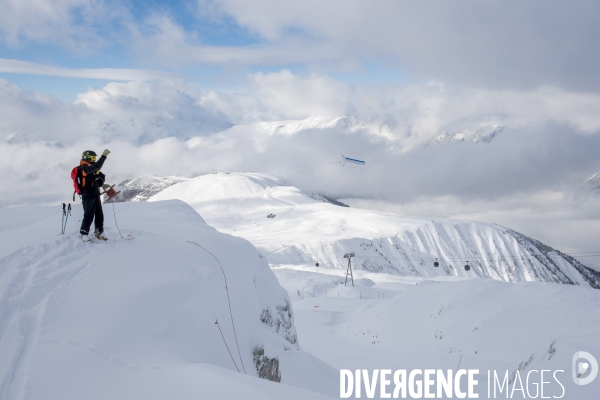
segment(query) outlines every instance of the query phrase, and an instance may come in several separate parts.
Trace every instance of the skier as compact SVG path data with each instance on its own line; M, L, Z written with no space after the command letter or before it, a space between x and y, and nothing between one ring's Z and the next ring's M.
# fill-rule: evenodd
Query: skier
M101 187L107 190L110 186L104 183L106 176L100 171L110 151L106 148L98 161L97 156L95 152L90 150L83 152L79 168L81 176L81 194L84 212L80 232L82 240L87 241L91 241L88 235L93 220L95 228L95 237L101 240L108 240L103 234L103 228L104 218L101 201L99 188Z

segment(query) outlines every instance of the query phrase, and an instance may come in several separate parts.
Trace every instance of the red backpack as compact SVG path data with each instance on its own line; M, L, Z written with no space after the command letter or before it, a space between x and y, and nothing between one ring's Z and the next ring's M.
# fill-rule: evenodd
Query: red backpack
M75 200L75 194L80 195L83 189L86 184L85 173L81 169L81 165L90 165L90 163L86 161L82 160L80 163L80 165L73 168L71 174L71 178L73 181L74 188L73 201Z
M71 178L73 181L74 188L73 201L75 200L75 194L80 195L81 195L81 191L83 186L81 179L82 179L80 172L79 166L73 168L71 174Z

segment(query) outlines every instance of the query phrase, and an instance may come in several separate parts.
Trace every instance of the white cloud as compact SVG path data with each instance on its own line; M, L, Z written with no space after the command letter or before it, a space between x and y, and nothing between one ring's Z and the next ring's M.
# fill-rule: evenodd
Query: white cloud
M295 65L313 72L342 71L360 71L365 64L383 66L409 80L434 79L456 85L492 89L530 89L544 87L558 87L567 91L599 92L600 85L595 73L600 67L600 4L594 0L583 0L572 4L559 0L521 2L516 0L476 2L461 0L451 2L421 1L417 2L342 0L319 2L313 0L285 2L262 0L251 2L236 0L198 0L198 13L186 16L187 24L167 6L143 5L144 12L110 0L4 0L0 19L0 42L15 48L32 43L45 44L68 49L79 56L90 53L102 54L109 49L130 54L155 69L157 65L174 67L208 65L231 69L238 68ZM246 45L219 45L199 26L208 24L243 37L253 43Z
M334 46L330 46L325 43L319 44L307 39L294 38L275 43L264 43L241 46L222 46L205 43L195 31L189 31L175 21L170 15L155 13L142 22L137 24L132 23L128 25L131 35L131 45L134 51L142 58L154 64L173 66L190 65L203 65L220 66L224 68L245 67L258 65L265 66L299 64L328 61L338 61L344 58L342 52Z
M79 54L98 51L98 49L109 44L112 40L113 28L102 32L102 28L109 26L116 20L127 19L128 12L117 2L106 0L3 0L1 5L2 9L0 16L0 41L9 46L16 48L32 42L59 46Z
M159 136L151 135L142 142L166 136L183 138L216 133L234 125L265 121L301 120L313 116L333 118L345 115L355 116L370 126L379 126L381 130L365 137L372 141L383 141L401 154L426 145L445 132L455 133L494 129L501 127L514 131L532 132L547 129L562 130L595 136L600 129L600 96L548 88L525 91L460 88L440 84L412 85L350 85L322 75L299 76L284 70L276 73L248 75L247 87L237 93L204 92L196 85L180 80L158 80L153 83L142 82L112 83L101 89L80 94L74 103L66 104L43 94L23 91L3 81L0 93L4 106L0 112L4 134L17 134L20 139L52 141L71 140L88 131L106 141L118 138L134 143L152 130Z
M284 43L295 49L294 41L299 37L310 38L311 44L317 48L321 46L337 50L333 57L340 62L357 61L385 62L413 76L439 79L456 84L465 84L487 87L530 88L549 85L578 90L600 91L600 84L595 77L600 65L600 44L596 39L600 34L600 4L596 1L590 0L568 3L559 0L545 1L494 1L476 2L459 0L451 2L425 1L414 2L345 0L280 2L276 0L262 0L251 2L240 0L213 0L210 8L214 14L215 6L224 14L232 17L242 26L276 46ZM333 59L321 53L322 61ZM201 0L199 7L206 7L206 0ZM305 56L309 59L314 55L306 51Z
M67 200L71 193L69 173L84 149L113 150L105 169L111 183L144 174L190 176L217 171L256 171L282 176L301 187L335 197L361 198L373 204L385 204L404 213L438 216L468 216L505 224L561 248L556 242L575 243L564 235L538 234L542 219L563 223L564 232L574 232L575 221L581 221L581 243L598 236L591 223L599 218L586 179L600 170L597 150L600 146L599 96L547 88L527 91L470 89L437 84L415 85L350 85L317 74L304 77L285 72L249 75L247 88L237 93L204 92L197 85L179 80L115 83L82 94L69 105L45 94L23 91L0 79L0 175L4 178L0 191L0 206L51 203ZM471 132L491 124L507 127L489 143L444 141L436 145L430 142L444 132ZM338 152L366 160L367 166L349 169L336 164Z
M0 58L0 72L5 73L10 73L51 76L77 78L96 79L118 81L126 81L149 80L163 78L181 78L182 75L168 72L137 69L115 68L76 69L65 68L18 60Z

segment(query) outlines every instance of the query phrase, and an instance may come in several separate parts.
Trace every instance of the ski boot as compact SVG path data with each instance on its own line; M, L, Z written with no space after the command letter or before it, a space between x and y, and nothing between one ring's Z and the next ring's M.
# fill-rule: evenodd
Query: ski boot
M94 234L97 239L105 241L109 240L102 234L104 233L97 230L96 230Z

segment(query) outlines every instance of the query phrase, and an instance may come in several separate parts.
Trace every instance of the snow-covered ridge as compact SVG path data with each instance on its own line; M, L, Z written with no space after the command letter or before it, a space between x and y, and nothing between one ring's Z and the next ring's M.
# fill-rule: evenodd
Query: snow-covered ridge
M259 130L271 134L276 134L291 135L303 130L312 129L327 129L336 128L344 130L348 132L355 132L361 130L367 131L375 136L392 138L392 131L390 127L387 123L379 121L374 118L368 118L352 116L326 117L316 116L312 116L305 119L299 120L276 121L270 122L261 122L257 123Z
M528 281L541 281L590 286L600 289L600 274L582 265L571 257L504 227L492 224L473 221L406 217L376 211L337 207L316 201L300 189L287 185L276 177L263 174L233 173L204 175L172 186L152 197L150 201L176 199L184 200L207 219L208 223L221 231L246 238L253 243L272 265L297 263L344 269L348 265L343 255L348 252L354 252L356 256L353 260L355 267L369 271L421 277L450 276L485 277L507 282ZM468 272L462 267L468 263L471 268ZM436 260L440 263L437 268L432 265Z
M149 198L170 186L188 179L188 178L173 176L162 177L150 176L141 176L143 177L134 178L126 180L116 185L116 190L122 192L113 198L115 202L130 201L134 202L139 201L145 201Z
M151 197L169 187L175 184L188 180L189 178L174 176L163 177L151 176L143 176L126 180L116 185L116 190L122 192L113 198L115 202L136 201L146 201ZM337 200L316 192L306 192L310 197L318 201L344 207L350 207L347 205ZM279 184L284 184L282 180Z
M185 203L177 201L155 203L139 202L115 205L120 230L132 240L121 239L112 218L106 220L107 242L89 244L81 241L77 234L82 211L80 204L74 207L65 235L56 235L61 219L58 207L0 209L0 305L0 398L107 399L111 398L156 399L173 396L179 399L198 398L198 393L207 393L198 382L212 378L229 387L241 379L248 390L257 390L261 385L230 374L231 370L255 378L261 377L329 394L335 393L335 371L300 349L289 298L264 259L248 241L216 231ZM254 398L282 398L282 390L294 398L314 397L308 392L270 388ZM219 389L211 382L203 382L209 391L220 396L229 389Z
M489 143L499 134L505 129L505 126L499 125L490 125L488 126L483 126L474 130L465 130L458 132L453 132L453 133L446 131L432 140L431 143L436 144L452 142L452 143L459 142L471 141L475 143L481 142L482 143Z

